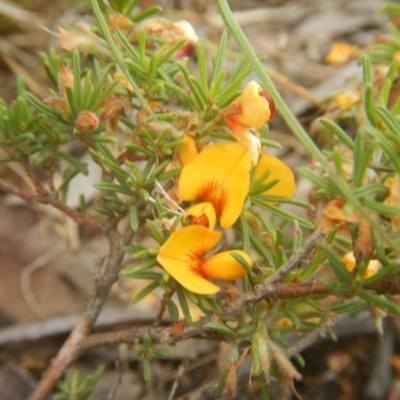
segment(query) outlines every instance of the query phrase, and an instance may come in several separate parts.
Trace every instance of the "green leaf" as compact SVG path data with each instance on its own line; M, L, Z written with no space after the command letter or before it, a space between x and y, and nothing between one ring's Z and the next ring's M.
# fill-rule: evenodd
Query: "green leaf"
M379 281L384 278L396 271L399 267L397 262L395 262L388 265L386 265L370 277L369 278L364 280L364 286L370 285L374 283Z
M146 270L157 265L157 261L155 258L151 258L139 264L131 266L129 266L123 269L120 273L120 274L129 276L133 276ZM133 249L133 252L130 252L131 248L126 247L122 248L129 254L130 254L134 255L137 251L136 249Z
M173 322L177 322L179 319L179 311L175 303L172 299L168 299L167 304L167 309L170 317Z
M398 136L398 132L400 132L400 125L399 123L392 114L391 112L384 107L380 106L377 106L376 111L379 116L390 131L396 135L393 137L397 142L398 145L400 143L400 139Z
M206 324L206 328L217 332L222 334L226 336L234 336L235 334L235 332L230 328L226 325L220 322L209 322Z
M375 113L375 105L374 92L372 80L371 75L372 75L371 68L371 63L369 58L365 53L361 58L363 69L364 93L364 108L368 119L372 126L376 126Z
M283 312L288 319L290 319L293 324L297 329L301 327L303 324L302 325L302 321L296 314L296 313L291 310L287 308L286 307L283 311Z
M138 229L140 225L140 220L138 210L136 206L135 205L131 205L130 207L129 205L129 223L131 228L133 232L136 232Z
M274 205L267 202L271 200L269 197L268 201L266 196L255 196L251 198L252 203L265 210L270 212L275 215L285 220L292 222L296 221L302 226L306 228L314 229L314 224L307 220L291 213L283 210Z
M136 295L133 297L132 302L133 304L137 304L138 303L145 297L152 292L161 285L159 281L155 281L151 283L143 289Z
M252 324L248 324L248 325L243 326L236 331L236 335L241 337L245 337L250 336L255 332L257 328L256 326Z
M237 253L233 250L230 254L236 261L240 263L243 268L247 271L250 272L252 267L248 263L241 255Z
M155 14L162 12L162 7L157 5L155 6L151 6L140 11L135 13L134 15L130 17L131 21L136 23L148 18ZM130 15L131 13L130 7L129 8L125 10L125 15ZM139 3L139 2L140 1L136 2Z
M115 213L108 207L101 205L97 204L99 205L94 205L92 208L93 210L102 214L110 217L113 218L115 217Z
M100 190L105 191L116 193L122 193L128 195L132 195L134 194L132 190L127 187L124 187L118 184L111 182L106 181L102 181L92 185L96 188Z
M378 100L378 104L385 106L387 106L392 87L393 82L397 75L399 69L399 65L397 61L393 61L390 66L382 85Z
M383 214L392 215L398 217L400 217L400 208L383 204L383 203L370 200L362 200L363 205L366 207Z
M218 93L221 84L218 84L218 81L221 80L221 75L222 75L224 79L225 74L222 73L222 69L223 63L225 59L225 52L227 40L227 32L223 30L220 40L217 51L214 58L213 59L213 73L212 77L211 82L215 84L215 88L216 92L214 93Z
M170 351L167 349L160 348L156 348L153 350L153 354L161 358L168 358L170 355Z
M248 254L249 254L250 250L250 229L244 212L242 211L240 215L241 234L243 242L243 251Z
M333 271L339 281L343 283L350 282L353 280L353 276L351 274L346 268L342 260L335 255L326 247L320 244L319 243L319 248L322 254L324 254L332 268Z
M73 156L68 153L62 152L64 151L59 151L58 154L61 157L65 160L72 165L83 174L87 176L89 173L88 168L86 163L79 160Z
M144 357L142 361L142 369L143 377L144 381L149 382L151 378L151 369L149 359L146 357Z
M65 120L55 111L53 107L47 105L37 98L32 94L26 91L25 95L29 102L36 108L45 115L56 121L62 122L63 123L67 123L67 121Z
M150 235L152 237L161 245L165 242L165 239L163 235L160 231L159 227L151 220L147 220L146 223L147 228Z
M334 122L328 119L324 118L319 118L318 121L319 122L326 128L330 131L338 138L340 142L346 145L349 149L354 150L355 145L353 141L345 131L338 125Z
M329 308L330 311L338 314L347 313L357 310L358 311L362 306L363 308L366 304L365 300L360 299L356 299L358 300L354 300L343 303L341 302L330 307Z
M125 142L123 145L125 148L138 152L142 153L151 158L155 158L156 157L156 153L153 151L146 148L135 143L129 142Z
M357 293L360 298L375 306L384 310L392 313L399 314L400 312L400 306L396 304L391 302L382 296L377 294L374 292L362 289L360 289Z
M143 272L138 272L126 274L122 274L128 276L133 279L153 280L158 281L162 279L163 279L163 275L161 273L152 271L141 271Z
M264 245L259 239L259 238L252 233L250 235L250 240L255 249L262 255L264 260L273 265L274 263L271 253Z
M204 48L201 43L202 42L197 42L196 46L197 60L200 76L200 84L202 93L204 93L206 102L209 95L208 90L208 78L207 65L205 53Z
M193 323L189 308L185 297L185 292L182 287L178 282L175 282L176 291L181 309L184 316L189 326Z

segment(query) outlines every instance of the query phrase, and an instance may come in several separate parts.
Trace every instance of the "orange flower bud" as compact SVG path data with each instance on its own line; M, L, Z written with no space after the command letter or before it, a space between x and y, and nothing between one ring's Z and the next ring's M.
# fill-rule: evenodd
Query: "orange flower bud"
M76 121L76 125L79 130L80 131L84 133L88 133L93 131L97 129L99 125L99 118L95 113L88 111L82 111L79 115Z

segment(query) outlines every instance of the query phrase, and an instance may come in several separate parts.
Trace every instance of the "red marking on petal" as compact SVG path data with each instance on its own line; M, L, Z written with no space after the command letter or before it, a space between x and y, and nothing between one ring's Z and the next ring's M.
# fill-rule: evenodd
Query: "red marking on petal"
M194 216L190 216L189 223L191 225L201 225L206 226L209 224L209 220L207 216L204 214L202 214L202 215L198 217Z
M263 89L259 94L260 96L265 98L269 104L270 116L269 120L271 120L275 114L276 108L275 104L272 98L269 93L265 90Z

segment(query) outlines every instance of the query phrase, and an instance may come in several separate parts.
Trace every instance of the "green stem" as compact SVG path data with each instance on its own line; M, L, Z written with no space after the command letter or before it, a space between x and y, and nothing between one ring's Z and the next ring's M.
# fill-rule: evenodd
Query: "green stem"
M105 18L98 3L98 0L91 0L93 11L96 17L102 32L107 43L116 62L133 88L135 93L141 104L143 108L145 108L155 120L154 114L135 81L132 77L130 73L124 60L123 56L115 44L107 25Z
M262 87L266 89L271 96L281 115L287 124L309 152L319 163L329 176L332 181L341 192L342 196L361 214L392 248L400 256L400 249L392 238L388 236L385 230L370 216L370 212L364 208L360 202L354 195L351 188L345 179L337 175L335 171L329 164L325 156L315 144L286 104L262 64L238 23L236 21L228 4L227 0L215 0L216 5L223 20L225 25L235 39L249 63L259 78Z

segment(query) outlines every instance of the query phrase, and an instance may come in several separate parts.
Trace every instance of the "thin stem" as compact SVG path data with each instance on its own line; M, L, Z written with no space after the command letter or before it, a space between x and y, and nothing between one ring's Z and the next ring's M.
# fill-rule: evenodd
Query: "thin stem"
M113 284L118 278L119 273L124 255L123 247L129 243L133 235L129 225L122 236L117 229L113 230L109 235L109 255L106 263L96 284L85 310L74 328L45 373L45 375L31 394L28 400L41 400L45 398L68 368L86 349L82 344L90 332L102 308L110 290Z
M10 194L12 194L24 200L29 203L39 203L53 206L55 208L61 211L75 221L86 226L91 229L97 232L102 232L102 224L98 221L95 220L76 210L69 207L59 199L56 195L41 191L38 195L30 191L16 187L1 179L0 180L0 189Z

